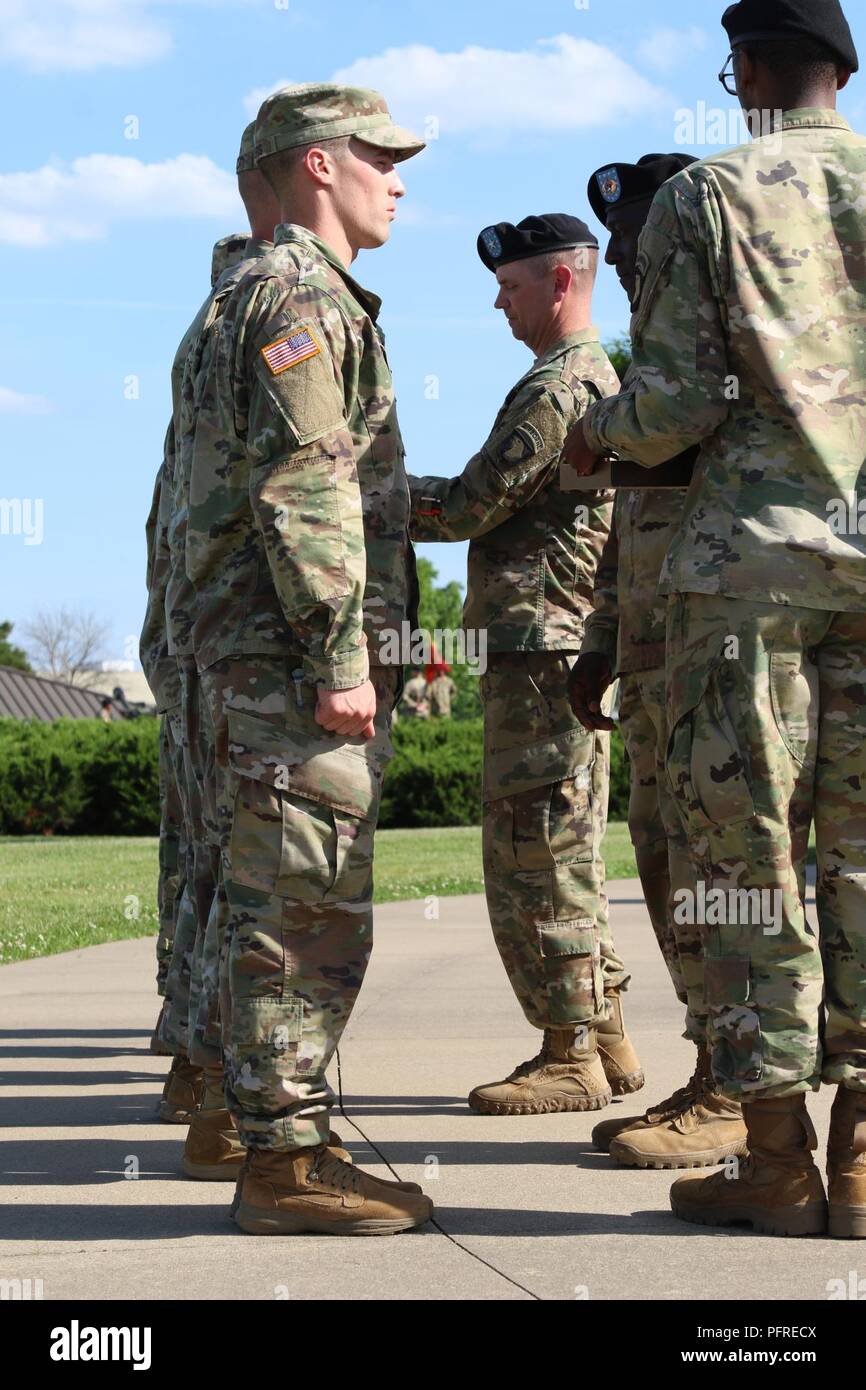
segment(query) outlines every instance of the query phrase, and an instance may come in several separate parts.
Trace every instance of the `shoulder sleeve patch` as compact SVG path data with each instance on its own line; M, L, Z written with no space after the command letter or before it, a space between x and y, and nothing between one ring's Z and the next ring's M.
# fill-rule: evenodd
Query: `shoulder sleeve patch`
M252 361L263 392L255 422L265 427L268 414L275 409L288 425L296 444L304 445L344 427L346 418L340 359L334 356L335 341L322 321L311 317L300 319L284 315L265 326L253 344ZM335 347L340 351L342 339L338 334Z

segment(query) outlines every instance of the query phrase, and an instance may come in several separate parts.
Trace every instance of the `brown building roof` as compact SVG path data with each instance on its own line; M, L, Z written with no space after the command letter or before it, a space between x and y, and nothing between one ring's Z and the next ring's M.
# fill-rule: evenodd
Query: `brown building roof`
M0 716L49 722L61 718L99 718L101 711L101 702L105 697L63 682L38 676L10 667L0 666ZM121 717L112 706L112 719Z

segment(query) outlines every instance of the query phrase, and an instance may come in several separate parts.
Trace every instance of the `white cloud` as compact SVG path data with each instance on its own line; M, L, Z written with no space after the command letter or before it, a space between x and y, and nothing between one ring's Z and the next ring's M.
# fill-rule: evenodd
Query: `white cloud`
M0 414L45 414L53 410L52 404L45 396L20 393L9 388L0 386Z
M128 67L139 66L162 56L170 50L172 42L170 30L160 21L148 16L146 0L53 0L48 4L33 0L0 0L0 56L33 72L83 71L104 67Z
M335 82L372 87L383 92L396 119L420 128L429 116L437 118L441 133L474 133L487 137L514 133L575 129L608 124L646 112L664 101L663 93L611 49L591 41L563 34L537 42L530 50L510 51L472 46L459 52L443 53L423 44L390 49L377 56L360 59L332 75ZM266 94L288 83L287 79L249 93L244 102L253 115Z
M694 26L684 30L678 30L671 28L662 28L655 31L637 45L637 57L648 66L661 73L669 73L679 67L694 53L705 49L708 42L707 32L698 27Z
M246 225L234 175L222 170L208 158L185 153L160 163L146 164L134 158L93 153L68 163L56 162L30 172L0 175L0 241L28 248L41 247L70 240L95 240L106 236L112 225L120 221L188 217L216 217Z

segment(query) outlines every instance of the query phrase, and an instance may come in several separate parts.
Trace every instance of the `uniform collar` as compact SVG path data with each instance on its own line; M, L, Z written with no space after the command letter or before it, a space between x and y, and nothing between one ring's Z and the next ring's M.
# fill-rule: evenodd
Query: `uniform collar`
M783 112L781 121L778 126L774 126L773 130L801 129L805 128L826 127L851 131L850 125L840 113L832 108L799 108Z
M243 255L244 259L261 257L273 249L274 242L266 239L249 237L245 245Z
M534 367L545 365L559 357L563 356L572 349L600 341L599 330L594 326L590 326L584 329L568 334L557 342L549 349L535 360Z
M354 279L334 251L320 238L310 230L297 224L282 223L275 230L275 245L296 244L315 253L340 275L350 291L375 323L381 308L381 298L366 290Z

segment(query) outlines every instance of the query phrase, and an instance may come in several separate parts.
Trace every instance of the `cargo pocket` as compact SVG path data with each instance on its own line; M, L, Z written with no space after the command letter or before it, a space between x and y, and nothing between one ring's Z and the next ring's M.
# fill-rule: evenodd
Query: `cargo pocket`
M705 958L705 993L709 1017L714 1077L720 1081L741 1084L759 1081L763 1074L763 1050L759 1014L751 997L751 962L748 956L709 957Z
M228 1051L232 1088L247 1109L271 1110L275 1101L280 1108L286 1104L286 1095L281 1091L280 1097L269 1094L279 1077L294 1073L303 1029L303 1001L298 998L282 1000L272 996L257 996L235 1000L231 1019Z
M785 748L800 767L812 767L816 760L817 748L819 696L819 678L817 666L800 650L787 651L773 650L770 659L770 690L774 719Z
M725 827L749 820L755 815L755 806L745 773L745 765L733 724L725 707L719 687L719 666L715 665L708 673L704 684L693 701L681 709L672 711L672 726L667 749L667 770L670 781L693 834L711 827Z
M229 763L237 779L231 835L231 878L239 884L307 904L349 900L365 895L371 875L372 841L381 793L384 756L380 764L362 748L311 737L240 710L228 709Z
M540 948L543 962L548 1004L548 1014L551 1026L560 1027L591 1022L603 1012L603 984L598 933L591 918L580 918L539 927Z

